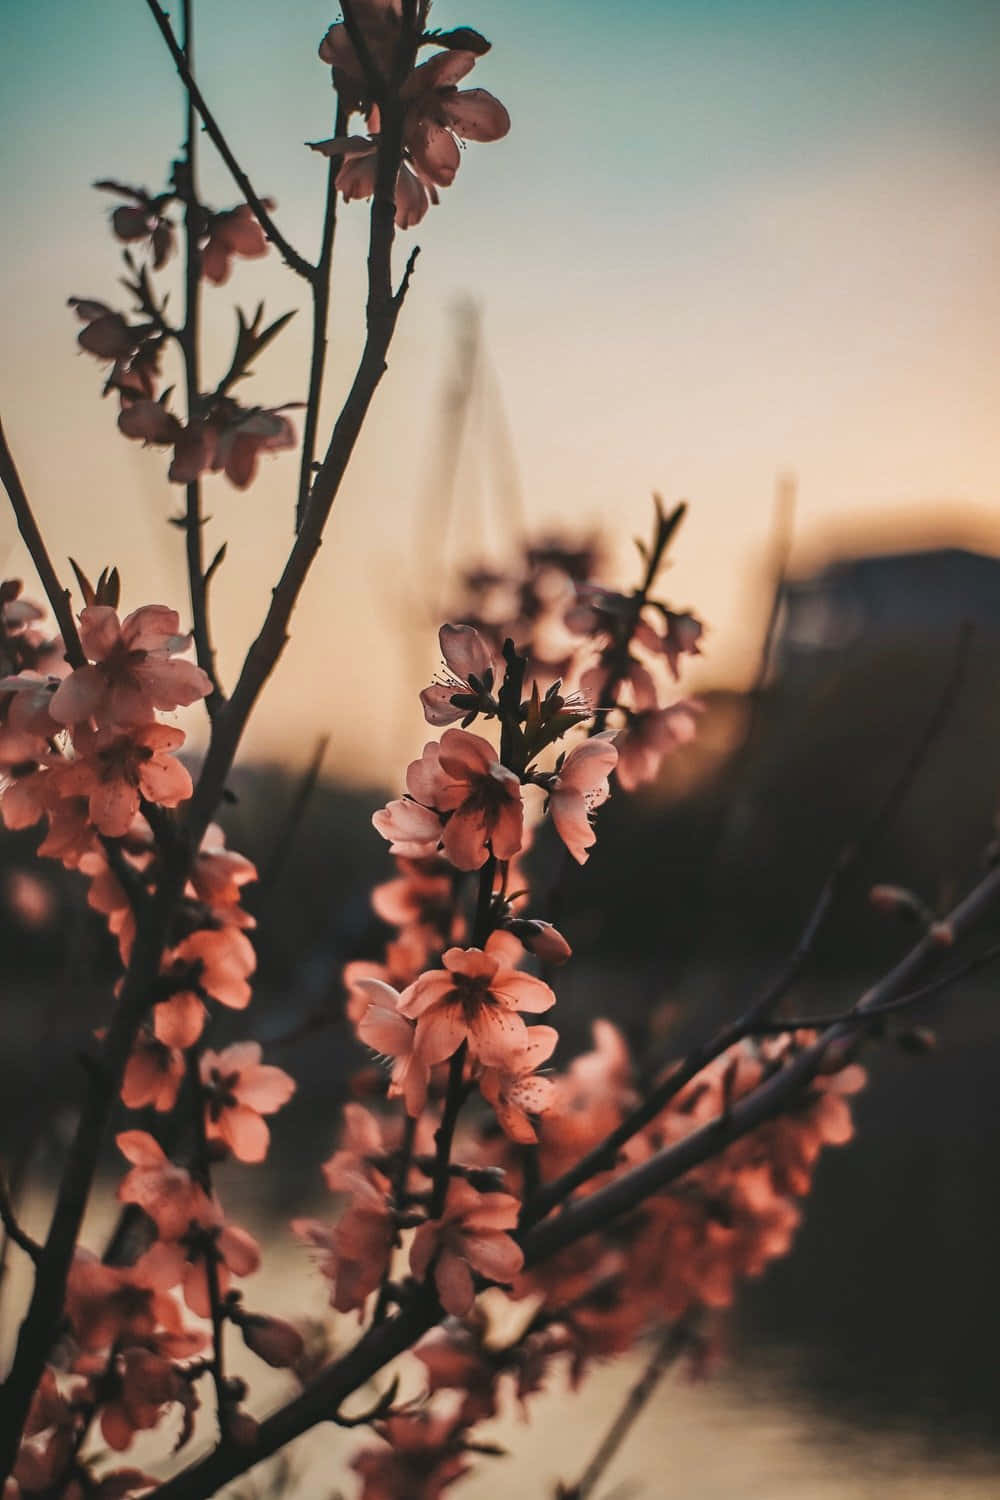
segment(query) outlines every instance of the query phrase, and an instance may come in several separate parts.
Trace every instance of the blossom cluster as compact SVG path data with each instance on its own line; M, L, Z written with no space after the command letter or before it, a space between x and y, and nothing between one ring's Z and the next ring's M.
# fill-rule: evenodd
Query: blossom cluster
M351 9L353 28L345 20L330 27L319 46L319 58L330 66L344 117L359 113L365 118L365 135L342 135L311 143L314 150L337 161L336 186L346 200L367 199L375 193L384 116L390 111L400 115L402 154L395 180L395 223L404 230L417 224L439 199L439 189L452 185L460 164L460 141L493 142L508 134L511 119L502 103L483 88L461 89L457 87L491 46L478 32L464 26L445 33L425 31L429 0L419 0L412 19L405 19L402 0L356 0ZM417 48L427 45L439 48L426 62L416 64Z
M193 860L169 946L123 1076L120 1099L127 1110L153 1110L160 1119L193 1110L204 1149L191 1167L175 1162L147 1129L125 1129L116 1140L130 1167L119 1188L118 1199L141 1218L146 1249L127 1267L77 1249L67 1286L64 1339L35 1396L14 1476L22 1496L46 1493L123 1496L154 1482L137 1470L121 1470L96 1482L80 1451L94 1423L111 1450L126 1451L137 1433L157 1426L173 1413L180 1419L179 1442L190 1436L199 1379L213 1367L204 1331L186 1326L182 1308L202 1319L221 1317L239 1327L248 1346L272 1365L293 1366L303 1349L299 1332L280 1320L245 1310L230 1278L250 1275L259 1266L259 1249L248 1232L228 1222L211 1185L207 1162L229 1155L248 1164L263 1161L269 1145L268 1117L288 1101L296 1085L283 1070L263 1063L259 1044L246 1041L215 1051L199 1045L211 1005L244 1009L256 956L246 933L254 921L241 905L242 891L257 875L250 861L226 847L221 830L212 824ZM47 823L39 851L89 878L88 903L103 916L127 966L137 929L137 911L156 881L163 852L152 826L191 795L191 777L176 756L184 732L156 717L203 699L211 688L205 672L185 657L191 639L180 633L177 613L162 605L144 606L124 618L94 595L78 616L83 663L68 671L59 642L45 639L38 624L43 612L21 597L18 584L0 587L4 664L16 669L0 680L0 811L9 829ZM248 1431L238 1383L225 1392L230 1435Z
M283 407L244 406L230 395L228 388L247 373L248 364L287 320L287 316L263 331L259 327L261 312L250 325L239 314L239 336L231 369L214 391L190 391L187 421L174 414L168 405L172 387L161 390L163 356L172 341L184 354L187 334L169 323L165 315L167 297L157 298L150 272L159 272L176 249L176 226L168 211L173 203L185 204L197 227L190 245L201 277L217 286L228 282L234 259L258 259L268 251L263 228L247 203L217 213L194 201L183 180L158 195L108 180L95 185L126 200L111 212L111 228L116 239L129 247L124 255L130 275L124 282L136 298L138 321L98 299L75 297L68 299L83 326L77 338L80 349L109 367L103 394L114 391L119 401L118 426L123 435L146 445L173 449L167 478L178 484L189 484L208 473L223 472L235 487L245 489L256 476L261 454L292 448L297 438ZM144 252L150 259L137 269L135 254Z
M572 957L563 935L537 916L523 857L546 816L570 855L583 862L595 844L594 814L608 796L610 776L627 792L653 777L665 752L694 731L696 707L688 702L660 705L659 663L670 681L698 646L699 622L652 601L653 566L642 589L628 596L599 586L586 576L595 554L548 545L528 561L530 590L494 576L475 580L482 596L506 589L522 616L482 610L440 630L443 675L420 694L426 720L443 731L407 769L407 793L375 814L373 821L397 861L397 875L373 892L373 909L395 930L382 963L355 961L346 968L347 1016L359 1040L386 1062L385 1097L403 1101L403 1117L354 1101L345 1107L342 1140L323 1172L342 1209L333 1223L299 1219L293 1227L318 1254L334 1309L364 1318L375 1298L374 1319L431 1287L450 1321L416 1347L426 1378L425 1404L386 1411L373 1424L384 1443L356 1457L362 1500L432 1500L466 1472L472 1451L485 1451L472 1429L498 1414L506 1391L523 1406L559 1365L576 1385L596 1361L623 1352L664 1324L687 1328L690 1356L701 1361L708 1346L698 1320L732 1302L737 1286L788 1251L821 1147L846 1141L852 1130L847 1098L865 1081L861 1068L841 1059L811 1084L796 1108L719 1151L630 1214L530 1268L525 1265L521 1229L532 1222L532 1200L627 1123L639 1100L628 1045L611 1020L594 1023L594 1049L553 1070L559 1034L547 1019L555 1003L550 968ZM800 1032L736 1043L667 1096L663 1109L628 1133L624 1145L573 1190L582 1198L724 1116L815 1039ZM498 1333L512 1322L477 1298L486 1287L529 1310L515 1338ZM664 550L670 520L659 507L650 558ZM648 732L653 714L686 726L669 734ZM554 641L568 682L552 673Z

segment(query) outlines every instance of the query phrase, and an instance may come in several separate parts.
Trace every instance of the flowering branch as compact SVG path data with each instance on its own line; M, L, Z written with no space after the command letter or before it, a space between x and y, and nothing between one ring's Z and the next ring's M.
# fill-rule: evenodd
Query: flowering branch
M296 512L296 532L301 528L312 483L323 381L327 352L327 329L329 313L331 272L337 212L337 194L336 179L343 161L339 156L331 156L328 165L325 206L319 259L311 285L313 303L312 340L306 413L303 431L299 484ZM347 129L348 114L338 95L334 132L335 138L344 136Z
M871 1016L910 991L916 980L939 963L947 950L936 932L926 933L908 954L859 1000L853 1012L826 1030L820 1037L721 1116L581 1200L568 1205L560 1214L536 1224L521 1238L527 1264L534 1264L617 1218L756 1127L779 1114L804 1087L821 1074L833 1047L852 1044L870 1023ZM992 912L1000 896L1000 869L992 870L943 921L954 943L967 934Z
M190 99L202 120L205 129L261 225L267 237L276 247L289 267L304 279L312 281L317 270L295 250L280 232L264 202L254 189L248 177L237 161L225 137L208 107L188 64L183 47L178 44L167 14L157 0L147 0L148 6L167 46Z

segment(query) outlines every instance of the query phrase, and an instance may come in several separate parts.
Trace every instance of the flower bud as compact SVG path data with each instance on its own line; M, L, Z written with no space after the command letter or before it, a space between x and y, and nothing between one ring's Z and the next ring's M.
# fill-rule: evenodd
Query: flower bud
M274 1368L290 1368L301 1358L304 1347L302 1337L296 1328L286 1321L268 1316L255 1314L243 1314L239 1321L242 1336L247 1347L260 1358Z
M447 49L472 52L477 56L482 56L491 49L491 43L477 31L468 27L459 27L449 31L437 33L432 39L436 44Z
M532 953L547 963L560 964L572 957L572 949L561 933L551 923L538 919L522 919L514 918L505 924L507 930L513 934Z

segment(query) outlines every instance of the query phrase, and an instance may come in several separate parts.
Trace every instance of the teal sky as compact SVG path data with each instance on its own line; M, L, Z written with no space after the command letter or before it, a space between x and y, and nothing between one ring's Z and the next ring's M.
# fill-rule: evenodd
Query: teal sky
M438 393L447 361L450 305L463 293L481 303L489 358L502 392L530 516L620 519L625 535L642 525L651 488L695 503L675 569L678 603L698 605L712 623L710 671L737 669L753 633L748 577L766 540L774 473L787 466L799 472L803 532L883 517L889 535L915 506L944 524L989 527L998 495L1000 21L996 0L769 0L663 0L659 3L437 0L434 23L477 25L495 44L473 78L505 99L515 123L506 142L467 150L455 185L414 235L424 250L383 393L334 517L333 533L255 743L284 749L292 723L303 740L369 691L371 661L388 671L403 576L408 597L443 561L419 523L439 430ZM180 141L181 101L172 67L142 0L18 6L6 32L3 163L5 360L0 407L59 557L71 551L100 568L112 536L135 583L128 602L182 597L162 461L118 439L95 365L76 353L68 294L115 298L116 258L93 179L107 175L156 187ZM278 199L281 227L308 254L317 235L323 165L301 143L330 133L330 80L314 49L333 14L318 4L202 0L196 26L200 81L257 187ZM209 486L214 535L233 543L218 595L229 676L286 536L294 459L279 459L245 498L217 479ZM358 348L364 212L355 205L341 217L330 391L342 390ZM299 284L274 261L246 268L210 297L211 361L224 362L234 298L283 310L300 302ZM246 394L265 403L302 396L306 321L300 317ZM461 530L474 543L497 530L484 520L486 482L474 452L463 460ZM203 195L220 208L237 199L206 141ZM374 704L360 716L396 754L394 718ZM348 656L333 641L356 636L359 616L368 623L367 649ZM317 640L325 658L322 687L306 684ZM24 567L0 525L0 567ZM361 749L361 731L344 729L344 762ZM106 508L108 542L95 543L95 516Z

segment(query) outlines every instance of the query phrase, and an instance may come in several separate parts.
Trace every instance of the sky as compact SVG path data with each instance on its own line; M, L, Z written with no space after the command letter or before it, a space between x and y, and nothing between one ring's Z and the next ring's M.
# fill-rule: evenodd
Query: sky
M417 601L443 596L459 554L504 551L515 489L531 526L604 524L618 538L622 582L630 578L629 538L647 527L650 491L692 502L666 586L676 607L694 607L709 623L701 683L739 678L750 670L763 621L759 582L771 535L776 475L797 475L796 532L801 566L832 548L951 539L1000 550L1000 192L1000 9L993 0L545 0L436 0L434 24L477 26L495 45L473 78L506 102L514 125L504 142L467 148L455 184L406 241L423 249L383 384L343 488L284 657L247 740L248 753L301 762L322 730L333 735L327 766L344 774L390 782L421 739L407 703L436 663L434 628ZM4 115L0 412L57 566L71 553L90 572L118 563L127 607L159 601L185 609L181 535L164 521L181 504L162 455L120 438L97 364L76 350L71 293L127 306L99 176L158 187L180 145L184 112L177 78L143 0L18 6L7 28ZM335 13L307 0L203 0L196 21L198 79L234 148L295 246L314 255L322 209L323 163L302 143L331 133L332 92L315 47ZM279 456L245 494L216 477L207 482L208 547L230 543L215 595L223 680L231 683L289 541L297 458ZM502 453L477 429L461 460L453 526L444 540L428 519L442 440L442 390L452 355L455 302L465 297L478 307L494 409L506 414ZM366 212L355 203L340 213L325 420L330 424L361 347ZM234 301L278 313L302 305L302 286L272 254L207 294L208 373L227 365ZM303 397L309 331L303 310L243 389L244 399L270 405ZM202 196L219 209L239 198L205 140ZM0 572L28 574L12 521L0 517Z

